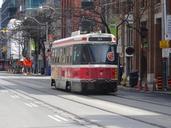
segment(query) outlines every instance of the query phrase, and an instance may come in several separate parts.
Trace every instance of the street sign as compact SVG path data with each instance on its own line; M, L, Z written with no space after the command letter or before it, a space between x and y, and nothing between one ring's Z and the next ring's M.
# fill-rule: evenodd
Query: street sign
M165 48L163 49L162 50L162 57L164 57L168 58L170 53L170 48Z
M129 46L125 49L126 56L129 57L133 56L133 55L135 51L135 49L133 47Z
M161 40L160 43L160 48L170 48L171 46L171 41L169 40Z
M128 24L133 24L133 14L131 14L127 15L129 14L125 15L125 18L128 18L126 20L130 23Z
M166 26L166 32L165 36L166 40L171 40L171 15L167 15Z

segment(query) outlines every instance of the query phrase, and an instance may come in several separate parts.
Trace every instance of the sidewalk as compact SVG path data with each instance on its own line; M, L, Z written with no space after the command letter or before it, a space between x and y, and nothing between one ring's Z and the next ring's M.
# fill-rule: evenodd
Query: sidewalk
M134 87L119 85L118 87L118 90L123 90L131 92L140 93L151 93L156 94L154 93L159 94L163 94L170 95L171 97L171 90L165 90L167 91L162 90L158 91L160 90L154 91L153 90L145 91L143 90L145 89L139 90L138 91L136 87Z
M39 73L34 74L36 73L16 73L5 71L0 71L0 73L8 75L7 74L14 76L14 75L19 76L48 76L50 75L46 75Z
M49 76L49 75L38 73L21 73L21 75L26 76Z

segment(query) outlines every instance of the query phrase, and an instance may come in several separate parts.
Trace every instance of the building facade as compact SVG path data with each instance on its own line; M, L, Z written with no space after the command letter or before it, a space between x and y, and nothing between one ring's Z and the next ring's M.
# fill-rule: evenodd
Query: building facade
M143 75L145 76L148 84L152 86L151 82L152 83L155 83L158 76L163 76L163 72L165 72L163 61L164 56L163 55L163 48L160 48L160 41L165 39L165 25L166 21L165 12L165 6L166 6L168 10L167 9L168 14L170 10L170 1L166 0L167 4L160 0L150 0L148 1L143 1L137 2L135 7L134 10L134 17L137 17L141 15L141 17L139 17L139 22L135 23L135 28L140 28L140 34L137 34L136 30L135 32L134 30L134 41L133 39L135 50L136 50L135 55L133 59L133 63L135 70L136 68L140 72L140 76ZM170 65L170 56L167 56L167 63L166 67L167 77L171 76L170 68L169 63ZM139 12L141 11L139 9L145 10L143 12ZM165 84L163 84L163 86L168 86Z
M168 79L171 75L171 53L169 48L160 48L160 41L165 40L165 36L166 30L169 26L166 26L167 16L171 14L171 2L168 0L113 0L108 1L102 1L105 8L105 13L108 24L112 23L116 26L121 23L122 23L119 28L119 42L122 48L122 53L120 53L121 63L124 67L124 73L128 76L133 72L138 72L139 78L143 83L147 83L151 88L155 86L158 76L162 76L163 80L163 74L166 70ZM127 55L125 49L130 46L135 49L135 53L130 56ZM163 59L167 60L166 64L164 65ZM169 86L167 85L163 83L163 86ZM165 54L167 55L165 58Z
M71 34L72 32L80 30L82 34L83 33L86 33L95 31L100 30L102 22L101 24L101 20L100 17L101 11L100 4L100 0L63 0L61 1L62 13L62 37L66 37L71 36Z
M10 19L14 18L15 14L17 10L17 0L5 0L2 5L1 18L1 22L2 28L5 28L7 25Z

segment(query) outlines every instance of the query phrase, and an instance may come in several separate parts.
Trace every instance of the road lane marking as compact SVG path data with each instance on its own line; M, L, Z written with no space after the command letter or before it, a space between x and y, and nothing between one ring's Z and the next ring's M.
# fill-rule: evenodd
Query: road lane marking
M11 95L11 97L15 99L20 97L17 95Z
M33 103L23 103L27 106L33 108L33 107L37 107L39 106Z
M11 95L10 97L14 98L15 99L21 98L17 95Z
M60 116L58 115L56 115L54 116L64 121L69 121L67 119Z
M10 91L6 90L0 90L0 93L8 93Z
M24 103L25 105L32 108L32 105L28 103Z
M29 103L34 107L38 107L39 106L33 103Z
M50 115L48 115L48 117L56 121L60 122L62 121Z

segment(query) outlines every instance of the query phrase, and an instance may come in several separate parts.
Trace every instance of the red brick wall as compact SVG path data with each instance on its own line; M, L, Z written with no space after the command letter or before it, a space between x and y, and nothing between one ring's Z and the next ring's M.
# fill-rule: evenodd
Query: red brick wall
M61 5L62 3L62 36L63 38L70 35L68 35L69 34L68 32L68 28L70 28L69 31L70 29L70 34L74 31L78 31L79 30L80 22L80 18L84 16L87 17L91 18L89 19L94 19L96 22L97 23L95 27L94 26L94 31L97 31L101 25L101 23L100 25L101 20L98 14L93 11L86 11L81 9L81 0L62 0ZM100 0L96 0L94 1L95 7L99 7ZM69 23L67 22L70 21Z

